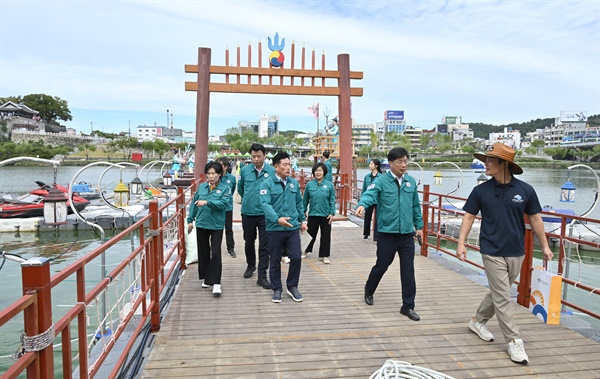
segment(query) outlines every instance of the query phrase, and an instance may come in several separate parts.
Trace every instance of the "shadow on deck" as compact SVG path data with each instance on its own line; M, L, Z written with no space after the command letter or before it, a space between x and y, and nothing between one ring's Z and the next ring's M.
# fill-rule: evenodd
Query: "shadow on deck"
M560 325L545 325L526 309L515 304L516 316L530 361L529 366L511 363L496 318L487 325L497 340L485 343L467 329L467 323L486 292L486 288L428 258L415 256L417 287L416 310L421 316L421 322L414 322L399 314L401 303L398 263L397 258L377 289L374 306L367 306L363 299L363 289L366 278L375 260L375 245L371 240L363 241L361 228L349 222L339 222L333 228L331 264L325 265L318 258L318 250L303 261L299 288L305 300L298 304L284 293L283 302L277 305L271 302L272 291L256 286L256 274L250 279L244 279L242 275L246 267L241 230L235 233L238 258L228 257L223 240L223 295L214 299L211 290L202 288L197 276L197 265L191 265L184 275L159 332L156 336L153 349L143 371L143 378L338 378L367 378L389 359L405 361L435 370L457 378L505 378L524 377L551 378L600 378L600 344ZM282 263L282 277L287 274L287 267Z

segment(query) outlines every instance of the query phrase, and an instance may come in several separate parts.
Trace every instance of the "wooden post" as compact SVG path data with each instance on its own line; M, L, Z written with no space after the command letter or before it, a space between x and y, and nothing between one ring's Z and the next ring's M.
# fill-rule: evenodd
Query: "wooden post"
M339 165L341 173L351 173L352 165L352 129L351 108L350 85L350 69L349 54L340 54L338 57L338 70L340 74L338 85L340 89L340 93L338 102L339 112L339 118L338 122L339 126L339 153L340 161Z
M428 225L430 193L430 185L426 184L428 185L424 185L423 195L423 199L422 214L424 226L422 230L423 230L423 236L422 245L420 249L420 255L427 257L428 255L428 251L427 246L429 225Z
M159 221L160 214L158 211L158 203L155 199L149 202L149 211L151 215L150 224L150 235L152 239L152 246L150 258L150 263L151 267L149 271L151 276L150 280L151 284L150 296L152 305L151 312L151 331L155 332L160 330L160 281L159 277L161 244L159 231L160 225Z
M207 48L199 48L198 53L198 83L197 96L196 119L196 139L195 160L197 167L194 171L194 176L197 181L199 179L208 158L209 117L210 99L210 92L209 88L210 82L211 49Z
M46 258L41 257L29 259L21 264L23 289L23 295L32 293L36 293L37 297L35 304L36 308L34 312L25 312L24 327L26 335L30 337L40 334L46 331L53 325L52 318L52 302L50 277L50 260ZM28 377L50 378L54 378L54 370L53 347L52 342L49 346L39 351L35 364L28 368Z

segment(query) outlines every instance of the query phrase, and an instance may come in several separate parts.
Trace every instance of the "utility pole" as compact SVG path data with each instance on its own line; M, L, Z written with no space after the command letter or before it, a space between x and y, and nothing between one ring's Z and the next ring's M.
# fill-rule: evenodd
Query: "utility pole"
M131 138L131 120L129 120L129 132L128 135L129 133L129 138Z
M94 134L93 133L93 122L92 121L90 122L91 128L91 134L90 135Z
M167 129L169 125L169 109L167 109L167 122L165 126Z

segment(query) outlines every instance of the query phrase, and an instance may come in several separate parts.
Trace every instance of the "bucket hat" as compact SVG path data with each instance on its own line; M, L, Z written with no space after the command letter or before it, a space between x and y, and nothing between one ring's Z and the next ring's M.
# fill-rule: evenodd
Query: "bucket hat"
M512 174L517 175L522 174L523 172L522 168L514 162L514 158L516 154L516 151L510 147L502 143L496 143L492 146L492 150L484 154L482 153L475 153L474 157L484 162L486 161L487 157L493 157L501 159L505 161L509 162L509 169Z

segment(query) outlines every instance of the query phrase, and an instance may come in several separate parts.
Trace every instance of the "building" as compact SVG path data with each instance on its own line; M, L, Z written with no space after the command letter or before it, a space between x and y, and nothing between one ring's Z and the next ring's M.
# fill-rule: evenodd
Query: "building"
M137 128L137 134L138 142L150 141L154 141L158 137L162 137L163 126L158 126L154 125L154 126L139 125Z
M353 122L352 129L352 138L355 148L359 149L364 146L372 145L371 137L374 132L375 127L374 124L354 124Z
M514 130L511 128L507 128L505 127L503 132L499 133L489 133L489 147L496 143L503 143L511 147L516 150L521 149L521 134L519 130Z
M410 139L411 146L411 150L414 150L416 148L420 148L421 146L421 138L423 134L423 130L421 129L414 128L413 126L407 126L402 133Z

